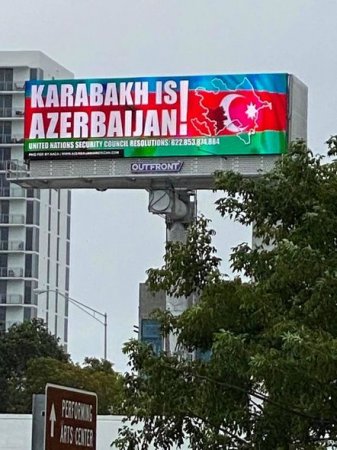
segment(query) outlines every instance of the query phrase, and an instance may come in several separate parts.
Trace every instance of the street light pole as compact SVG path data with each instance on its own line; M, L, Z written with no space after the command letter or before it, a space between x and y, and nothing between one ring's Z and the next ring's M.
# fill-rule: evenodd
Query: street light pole
M38 295L45 293L53 292L56 293L77 307L104 326L104 359L107 360L107 325L108 321L107 316L107 312L103 313L75 299L70 297L55 289L34 289L33 292ZM100 317L102 318L98 318L97 315Z

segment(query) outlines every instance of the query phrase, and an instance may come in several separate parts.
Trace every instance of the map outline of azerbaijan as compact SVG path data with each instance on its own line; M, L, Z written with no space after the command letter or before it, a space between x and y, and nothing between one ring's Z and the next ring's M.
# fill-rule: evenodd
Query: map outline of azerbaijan
M251 142L251 136L254 135L258 126L258 118L260 110L266 108L272 109L272 103L261 99L256 92L252 84L248 78L244 76L243 81L236 85L235 89L230 89L222 79L218 78L214 78L211 82L215 89L211 91L203 87L199 87L195 89L196 96L200 98L199 104L205 112L201 114L204 118L203 122L197 118L193 118L191 121L194 127L201 135L208 136L217 136L223 131L233 125L239 131L233 132L244 144L249 145ZM202 92L210 92L218 95L222 92L226 91L226 95L223 96L222 100L226 98L229 95L234 94L243 89L252 92L259 106L256 109L256 105L248 104L246 113L251 105L251 114L256 113L249 119L252 119L254 125L247 130L247 126L243 128L243 125L239 119L233 119L227 124L224 122L229 119L220 103L218 108L215 110L210 110L204 103L205 99ZM247 90L246 86L250 87Z

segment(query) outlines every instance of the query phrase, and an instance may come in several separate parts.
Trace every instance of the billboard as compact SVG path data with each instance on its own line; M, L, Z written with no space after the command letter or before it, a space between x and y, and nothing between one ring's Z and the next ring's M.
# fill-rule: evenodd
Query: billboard
M288 124L288 73L268 74L214 75L137 78L58 80L36 80L26 82L24 151L25 159L138 158L244 155L277 155L286 152Z

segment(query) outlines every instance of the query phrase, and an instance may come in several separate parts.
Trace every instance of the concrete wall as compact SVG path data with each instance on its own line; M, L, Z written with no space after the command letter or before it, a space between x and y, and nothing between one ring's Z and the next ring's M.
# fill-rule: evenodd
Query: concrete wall
M0 414L0 450L31 450L32 415ZM110 447L111 442L117 437L118 429L122 424L122 416L98 416L97 427L97 450L112 450L116 447ZM188 450L188 446L184 446L181 450Z

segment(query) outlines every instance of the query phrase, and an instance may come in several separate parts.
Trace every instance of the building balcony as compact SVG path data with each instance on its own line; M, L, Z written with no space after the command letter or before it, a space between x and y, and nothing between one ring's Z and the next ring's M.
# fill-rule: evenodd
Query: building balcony
M26 192L23 188L17 187L12 188L8 187L0 187L0 199L6 198L5 199L11 198L10 199L14 198L21 199L25 199L26 197Z
M14 135L14 136L10 134L0 134L0 144L10 146L14 146L21 145L24 143L24 139L22 135Z
M6 224L19 225L23 225L25 222L25 216L22 214L2 214L4 213L0 214L0 225Z
M0 118L1 120L8 119L12 120L19 119L23 120L24 118L24 109L22 108L17 107L15 108L10 108L2 107L4 108L0 108Z
M9 168L9 165L10 161L8 160L0 160L0 171L5 171L7 172Z
M0 320L0 333L2 333L9 329L12 326L19 323L18 321L6 321ZM0 305L1 307L1 303Z
M1 93L6 92L12 93L13 92L18 92L23 93L25 90L25 81L0 81L0 91Z
M0 294L0 305L4 304L4 305L8 306L12 305L13 306L22 305L23 303L23 296L19 294Z
M0 241L0 252L22 252L24 249L24 241L19 240L7 241L3 240L5 241Z
M14 268L0 267L0 278L23 278L24 275L23 268L19 267L19 268L12 267Z
M30 172L28 166L21 161L15 160L10 160L12 161L8 161L7 168L7 179L12 180L16 180L19 178L29 178L30 176ZM27 189L27 196L29 196L28 194L30 191L30 196L35 198L36 197L40 197L39 191L35 189L35 194L33 189L29 187L29 189Z

